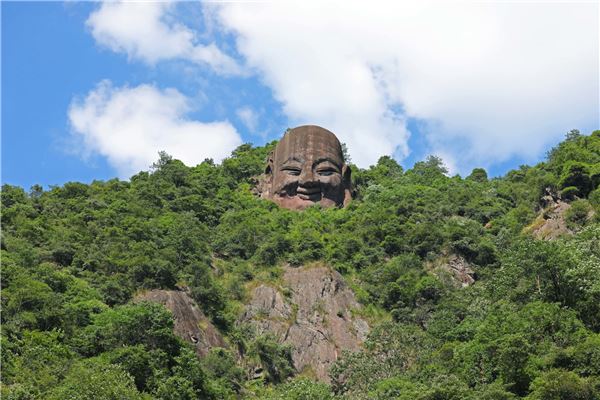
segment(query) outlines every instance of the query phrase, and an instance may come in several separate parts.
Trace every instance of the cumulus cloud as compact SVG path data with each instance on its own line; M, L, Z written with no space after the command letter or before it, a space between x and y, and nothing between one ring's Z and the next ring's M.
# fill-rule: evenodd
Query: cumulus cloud
M242 143L240 136L232 125L226 121L205 123L186 119L186 115L191 109L189 99L173 88L162 90L150 85L142 85L135 87L114 87L110 81L103 81L84 98L75 100L71 104L67 114L74 133L83 142L82 153L93 153L105 156L110 164L117 169L120 177L126 178L141 170L146 170L158 157L158 152L162 150L191 166L198 164L206 158L212 158L219 161L228 155L234 148Z
M374 5L363 2L298 2L233 2L211 6L219 24L237 36L237 46L249 66L258 70L293 123L316 123L327 127L338 134L348 145L354 161L363 166L374 163L381 154L395 154L399 159L408 154L407 119L418 119L431 152L447 155L462 173L476 165L486 166L515 157L533 160L571 128L591 129L599 125L598 4L594 2L401 2Z
M150 64L169 59L183 59L200 64L205 64L213 68L215 72L226 75L239 74L243 71L233 58L224 53L213 43L204 45L197 43L195 32L186 26L178 22L174 10L176 3L172 2L103 2L99 8L90 15L86 23L96 41L100 44L116 52L126 53L131 59L139 59Z
M244 125L251 133L255 132L257 127L258 121L258 117L257 113L253 111L253 109L247 106L245 106L236 110L236 115Z

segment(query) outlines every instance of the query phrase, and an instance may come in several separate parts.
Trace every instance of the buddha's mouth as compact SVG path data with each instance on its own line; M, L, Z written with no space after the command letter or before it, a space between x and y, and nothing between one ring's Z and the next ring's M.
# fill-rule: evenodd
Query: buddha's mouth
M297 196L301 199L305 200L316 201L320 199L321 197L321 192L320 188L298 188L296 191Z

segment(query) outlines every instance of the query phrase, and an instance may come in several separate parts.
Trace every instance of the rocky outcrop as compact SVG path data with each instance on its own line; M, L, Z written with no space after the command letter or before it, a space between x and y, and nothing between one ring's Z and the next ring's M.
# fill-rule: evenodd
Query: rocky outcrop
M191 343L195 346L197 354L201 357L206 356L212 347L226 347L226 344L221 334L200 309L194 300L189 296L187 292L180 290L152 290L138 294L133 301L150 301L162 304L173 313L174 321L174 333L184 340Z
M266 285L257 286L252 293L252 297L240 320L254 325L259 333L273 333L283 344L289 344L293 349L292 358L296 371L314 374L318 380L328 381L328 371L330 366L341 354L343 350L355 351L359 350L369 330L368 325L365 320L353 315L353 311L360 308L352 291L348 288L340 274L326 267L298 268L287 267L285 271L281 289Z
M559 201L544 210L534 223L533 229L530 231L536 239L553 240L561 236L573 234L572 232L567 226L567 222L565 218L565 213L571 206L567 203Z
M524 232L533 235L536 239L549 240L553 240L561 236L572 234L572 231L568 228L565 216L567 211L571 206L570 204L561 200L560 196L554 193L550 189L546 189L546 194L540 200L540 204L543 208L538 216L533 223L524 229Z
M448 255L450 256L445 256L438 261L434 267L434 273L438 276L444 275L450 277L451 283L458 287L464 287L469 286L474 283L476 279L476 275L472 268L470 263L463 257L455 254Z

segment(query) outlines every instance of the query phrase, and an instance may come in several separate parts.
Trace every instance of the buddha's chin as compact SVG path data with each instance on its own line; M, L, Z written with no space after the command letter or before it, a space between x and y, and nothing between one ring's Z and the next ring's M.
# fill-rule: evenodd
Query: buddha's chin
M335 206L336 204L332 199L322 197L321 197L320 193L318 196L297 195L293 196L278 196L274 198L275 202L281 207L294 210L303 210L311 206L318 204L326 208Z

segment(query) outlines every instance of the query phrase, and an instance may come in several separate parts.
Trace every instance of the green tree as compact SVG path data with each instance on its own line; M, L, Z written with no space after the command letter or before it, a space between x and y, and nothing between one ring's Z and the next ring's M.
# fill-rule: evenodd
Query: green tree
M66 399L83 400L93 399L102 400L133 400L150 399L150 397L142 394L137 391L134 384L133 378L119 367L115 365L105 364L93 359L91 359L76 364L72 367L62 383L49 393L48 400L62 400Z
M488 180L488 176L486 171L482 168L474 168L471 173L467 178L467 179L472 180L478 182L487 182Z
M291 357L291 347L278 344L275 338L269 335L260 335L253 341L251 352L257 356L267 374L267 381L274 383L279 383L283 381L294 373L293 363Z
M531 386L531 392L527 399L530 400L590 400L597 399L600 394L592 381L580 378L577 374L569 371L565 371L554 369L543 374L534 380Z

